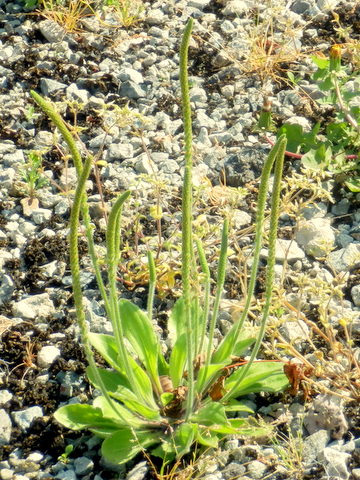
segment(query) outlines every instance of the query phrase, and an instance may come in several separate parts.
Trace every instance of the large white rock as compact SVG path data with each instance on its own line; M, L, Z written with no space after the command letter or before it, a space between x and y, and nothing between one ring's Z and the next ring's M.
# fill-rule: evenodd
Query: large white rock
M37 363L40 368L46 368L50 366L61 354L61 352L57 347L53 346L43 346L37 355Z
M33 295L23 299L16 303L15 303L13 308L14 316L23 318L28 319L44 318L54 313L55 313L55 307L47 292L39 295Z
M304 248L306 253L316 258L327 256L334 246L335 242L335 235L331 225L331 218L314 218L310 220L299 220L296 236L297 243Z

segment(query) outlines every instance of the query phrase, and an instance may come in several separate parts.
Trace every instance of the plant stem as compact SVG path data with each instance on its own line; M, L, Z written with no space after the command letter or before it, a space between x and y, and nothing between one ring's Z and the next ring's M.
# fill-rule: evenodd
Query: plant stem
M180 76L184 129L185 153L185 164L182 199L182 272L183 294L185 309L185 315L187 350L188 388L186 403L185 421L187 421L192 412L194 397L194 373L193 368L194 350L192 326L191 305L191 270L193 254L192 250L192 132L191 113L187 70L188 50L193 23L193 19L190 17L184 31L180 49Z
M274 273L277 233L280 201L281 181L283 168L285 147L286 147L286 139L285 135L281 135L273 149L274 154L269 156L264 166L259 192L258 207L258 212L257 216L261 225L261 230L256 228L255 248L260 250L264 217L265 204L268 184L270 174L273 163L275 162L274 181L271 198L270 228L269 232L268 255L265 284L265 300L260 327L249 361L243 368L233 388L223 396L223 402L231 397L232 392L237 390L257 355L265 332L266 324L271 304L274 279ZM248 294L248 298L251 298L252 294Z

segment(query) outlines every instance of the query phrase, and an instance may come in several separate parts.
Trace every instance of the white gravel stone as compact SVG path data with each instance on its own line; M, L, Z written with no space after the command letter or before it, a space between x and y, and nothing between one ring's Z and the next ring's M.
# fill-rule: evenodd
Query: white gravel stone
M35 319L39 317L43 318L55 313L55 308L53 303L50 298L48 293L42 293L44 294L33 295L23 299L15 303L13 307L14 313L15 316L27 319Z
M330 253L327 259L327 263L338 272L348 271L360 264L360 244L351 243L344 248Z
M355 306L360 307L360 285L354 285L356 286L352 287L351 292L352 299L355 305Z
M41 348L37 355L37 363L39 367L44 368L48 368L56 359L60 357L61 353L61 352L57 347L53 346L49 345L51 346L45 346Z
M8 444L10 440L12 428L12 423L10 418L6 411L4 409L0 409L0 446Z
M14 473L13 470L6 468L0 470L0 479L3 480L12 480L13 478Z
M13 395L12 393L7 390L1 390L0 393L0 406L4 405L5 404L10 400L12 399Z
M295 240L280 239L276 239L276 251L275 253L276 261L282 263L286 259L290 264L298 260L301 260L305 258L305 253L298 245ZM268 249L261 249L261 255L267 259L268 253Z
M81 476L89 474L93 469L94 465L94 463L90 458L83 456L75 459L74 462L75 473Z
M318 456L318 460L321 462L324 467L326 474L330 477L334 477L339 478L342 480L348 480L350 476L350 473L347 467L347 465L352 455L329 447L324 449L322 453Z
M300 246L304 247L306 253L316 258L326 256L334 246L335 242L335 235L331 225L331 219L327 218L314 218L311 220L299 220L298 227L295 238Z
M38 26L42 34L48 42L52 43L61 42L64 37L66 32L65 31L57 22L50 20L47 19L40 22Z
M19 427L22 431L26 432L26 431L31 425L34 420L43 416L43 411L41 407L37 406L33 406L23 410L12 412L11 414L14 421Z

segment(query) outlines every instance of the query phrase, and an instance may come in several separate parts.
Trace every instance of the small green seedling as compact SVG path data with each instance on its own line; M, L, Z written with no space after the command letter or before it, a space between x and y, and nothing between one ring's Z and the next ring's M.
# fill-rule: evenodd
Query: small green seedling
M68 444L65 448L64 452L58 457L58 461L59 461L65 464L69 463L69 457L72 452L73 452L74 448L75 447L71 444Z

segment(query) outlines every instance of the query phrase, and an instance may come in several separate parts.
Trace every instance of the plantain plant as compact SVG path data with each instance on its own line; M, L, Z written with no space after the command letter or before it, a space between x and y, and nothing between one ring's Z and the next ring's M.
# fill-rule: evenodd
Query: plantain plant
M225 277L228 230L228 219L224 221L218 267L216 289L213 304L210 292L210 272L201 242L192 237L192 135L187 66L188 48L193 22L190 18L185 28L180 49L180 73L185 141L185 164L182 205L182 295L172 309L168 325L171 353L165 356L158 338L153 329L152 318L156 271L153 255L149 251L148 258L150 280L147 311L143 311L128 300L119 298L116 279L121 247L121 214L123 206L130 193L126 191L116 199L109 215L106 238L107 285L103 280L96 256L92 234L92 226L86 199L85 185L94 161L89 155L83 162L73 137L53 105L31 90L31 96L54 123L66 141L78 173L78 182L70 219L70 255L74 300L83 343L88 363L87 373L89 381L102 393L91 404L72 404L60 407L55 413L56 420L66 427L75 430L87 429L103 439L102 455L113 463L125 463L144 450L163 459L164 463L180 458L189 451L195 443L208 447L216 447L220 439L229 434L256 435L268 433L269 429L259 425L254 419L253 412L239 397L255 392L279 392L289 385L280 362L255 362L263 336L270 304L273 284L280 186L286 140L284 135L280 137L265 162L260 184L256 221L256 233L253 264L246 303L242 315L218 346L214 348L214 334ZM89 332L85 319L82 298L78 249L78 233L81 216L96 277L107 315L113 325L113 336ZM268 259L264 310L256 339L246 334L243 329L255 286L264 226L264 214L270 174L275 164L271 206ZM233 358L241 356L252 346L250 360L233 365ZM94 359L93 348L106 361L107 367L98 367ZM201 276L195 266L197 262L200 266Z

